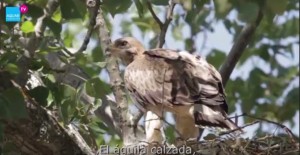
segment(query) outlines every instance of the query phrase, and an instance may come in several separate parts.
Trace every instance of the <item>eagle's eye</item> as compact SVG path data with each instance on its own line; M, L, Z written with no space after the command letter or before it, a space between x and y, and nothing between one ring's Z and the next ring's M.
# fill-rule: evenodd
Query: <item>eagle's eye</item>
M126 41L122 41L120 44L120 46L124 46L123 47L127 45L129 43Z

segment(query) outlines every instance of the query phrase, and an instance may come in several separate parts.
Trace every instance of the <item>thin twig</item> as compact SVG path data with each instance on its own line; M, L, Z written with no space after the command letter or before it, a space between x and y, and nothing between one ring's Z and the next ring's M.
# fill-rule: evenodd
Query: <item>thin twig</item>
M156 46L158 48L162 48L165 42L165 38L168 27L173 18L173 11L176 4L174 1L175 0L169 0L169 4L167 10L166 19L164 23L162 23L160 19L157 16L153 10L152 6L149 0L147 0L147 2L148 8L155 21L157 22L160 28L160 33L158 38L158 42Z
M150 1L151 0L147 0L147 5L150 12L154 19L158 24L161 30L163 26L163 23L161 21L157 16L154 11L152 7L152 5Z
M163 25L161 29L161 31L159 37L159 41L157 45L157 48L162 48L162 46L163 46L165 42L165 38L168 27L173 18L173 11L175 7L176 3L175 4L174 0L169 0L169 5L167 11L166 20Z
M222 77L224 88L229 78L234 68L245 49L251 40L251 39L254 34L256 29L260 23L263 17L263 11L264 10L260 9L257 16L256 21L253 23L248 23L243 29L232 47L227 58L223 64L220 69L220 73Z
M289 128L282 124L277 122L272 121L267 119L254 116L253 115L245 114L245 116L259 120L264 121L269 123L274 124L280 127L285 131L286 131L286 132L292 141L292 142L296 144L296 142L294 138L295 137L296 137Z
M137 125L139 121L142 117L144 114L144 112L142 110L138 109L138 112L134 115L132 120L133 122L133 126L137 126Z
M77 52L77 53L81 53L86 50L88 44L90 40L90 38L92 34L96 24L96 19L100 5L100 1L98 0L87 0L86 3L86 4L88 8L90 13L90 17L89 26L87 33L81 46Z
M222 131L219 135L221 136L227 134L229 134L238 130L240 130L247 127L255 124L261 122L259 121L255 121L250 123L244 125L244 126L239 127L235 129L223 132Z

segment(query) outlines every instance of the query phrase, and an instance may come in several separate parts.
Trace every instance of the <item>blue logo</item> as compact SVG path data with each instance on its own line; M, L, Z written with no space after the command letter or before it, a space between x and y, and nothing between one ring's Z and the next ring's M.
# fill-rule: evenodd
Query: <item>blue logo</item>
M21 16L19 7L6 7L6 22L20 22L21 20Z

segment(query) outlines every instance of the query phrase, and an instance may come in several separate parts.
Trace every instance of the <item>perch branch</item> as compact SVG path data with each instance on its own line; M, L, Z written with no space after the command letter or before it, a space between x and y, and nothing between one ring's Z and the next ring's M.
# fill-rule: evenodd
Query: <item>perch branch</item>
M228 81L231 74L234 68L245 49L251 40L251 39L254 34L256 29L259 25L263 17L263 15L262 10L259 10L257 17L254 23L248 23L243 29L232 47L227 58L223 64L220 69L220 73L222 77L224 88Z
M116 110L114 113L118 114L117 115L116 117L115 115L117 127L121 129L122 133L122 137L124 145L130 145L134 143L138 143L140 139L138 138L143 138L142 133L141 135L142 131L138 130L131 125L133 124L132 119L133 117L131 113L129 113L128 108L127 100L123 81L120 75L119 65L117 61L114 57L110 55L109 51L106 51L107 47L111 44L111 40L109 34L101 9L98 10L100 10L96 19L96 25L98 29L98 34L100 41L102 50L106 56L106 61L107 63L106 68L108 72L113 93L115 97L116 103L116 105L112 104L110 105L111 107L111 111ZM137 134L138 134L140 135L138 137ZM134 133L137 132L139 133Z
M81 53L86 50L88 44L90 40L92 34L95 27L96 21L96 19L100 5L100 1L96 0L87 0L86 3L87 6L90 13L90 19L87 33L81 46L77 52L77 53Z

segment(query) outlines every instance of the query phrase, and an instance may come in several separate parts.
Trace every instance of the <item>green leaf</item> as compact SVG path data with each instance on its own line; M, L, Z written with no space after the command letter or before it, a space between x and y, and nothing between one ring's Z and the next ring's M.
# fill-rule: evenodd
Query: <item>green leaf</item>
M0 93L0 118L9 118L9 113L8 104L9 104L7 100L3 95L3 94Z
M48 1L49 0L27 0L26 2L27 6L28 4L32 4L39 7L43 8L47 6L46 5Z
M33 18L34 19L36 19L42 16L44 13L42 8L37 6L37 5L30 4L26 4L28 8L29 11L25 14Z
M266 4L267 6L273 13L278 14L283 14L286 9L286 8L288 4L288 0L266 0Z
M183 39L182 32L183 31L181 31L184 25L183 24L180 24L172 26L172 31L173 33L172 34L174 39L178 41Z
M86 11L85 4L81 1L65 0L59 1L60 3L60 8L62 16L62 18L69 20L70 19L74 19L79 18L84 19L85 11Z
M213 49L206 58L207 62L211 63L215 68L219 68L221 66L222 62L224 62L226 55L225 53L219 50L215 49Z
M73 43L72 45L74 38L74 34L67 30L65 31L64 32L64 36L63 41L65 46L68 47L73 47ZM99 46L95 46L99 48L101 47Z
M192 9L192 4L193 6L192 0L180 0L180 2L184 9L187 10L187 11Z
M21 30L25 33L35 32L34 31L34 26L32 22L30 21L26 21L22 23Z
M167 139L168 142L174 142L176 138L175 135L174 127L170 126L167 126L165 130L165 132Z
M258 14L259 8L258 4L253 2L245 2L238 8L239 14L239 19L246 22L253 22L255 21Z
M28 117L28 113L25 106L24 98L22 94L18 88L9 88L6 90L1 94L0 95L0 101L3 103L0 103L0 105L2 104L6 106L8 118L17 119L23 118L27 118Z
M51 18L52 20L58 23L60 23L62 19L62 14L60 9L57 9L53 14Z
M57 87L57 85L52 88L51 87L51 91L53 94L55 102L59 104L62 104L63 101L69 99L73 101L74 101L74 104L77 104L75 103L76 101L77 103L76 97L77 93L76 89L70 86L70 85L65 84L61 84L59 85Z
M45 107L46 105L47 107L47 99L49 94L49 90L45 87L41 86L37 86L39 87L36 87L33 89L29 91L29 95L35 99L38 103Z
M93 60L93 62L99 62L104 61L104 58L102 50L100 46L96 46L92 51L91 56Z
M19 67L15 64L11 63L8 63L4 68L4 70L9 72L13 74L18 74L20 71Z
M85 87L87 94L93 97L100 98L102 97L109 92L110 92L110 86L102 81L97 77L98 78L94 78L89 80L85 83Z
M75 100L76 95L77 93L76 89L69 85L65 84L61 84L59 88L60 88L61 94L61 95L63 98L64 99L68 99Z
M72 102L70 99L65 99L67 100L63 100L62 105L61 103L60 110L61 114L64 124L68 124L69 122L69 114L72 114L68 112L68 108L71 106L69 105L73 103Z
M140 0L134 0L134 2L138 11L139 17L142 18L144 13L143 9L144 10L142 3L141 4Z
M57 82L56 81L56 80L53 74L47 74L46 77L53 83Z
M232 8L232 4L228 1L230 0L214 0L214 2L216 13L216 17L218 18L222 18L226 17L228 13L229 13Z
M98 66L102 68L106 67L107 63L108 62L98 62L96 63L97 65Z
M293 118L295 115L298 110L299 112L299 87L296 87L291 90L290 90L285 98L285 100L282 107L278 112L278 116L277 116L281 122L288 121L290 121L293 125Z
M61 24L57 22L52 19L47 19L46 18L45 23L50 29L54 34L56 36L60 36L60 34L62 30L62 25Z
M132 2L131 0L121 0L123 1L117 0L103 0L101 5L102 9L108 12L114 17L116 14L126 12L129 8L131 6Z
M151 0L151 3L155 5L168 5L169 4L169 0Z
M3 141L4 135L4 129L5 125L4 124L0 122L0 143L4 142ZM0 153L2 153L1 150L0 148Z

